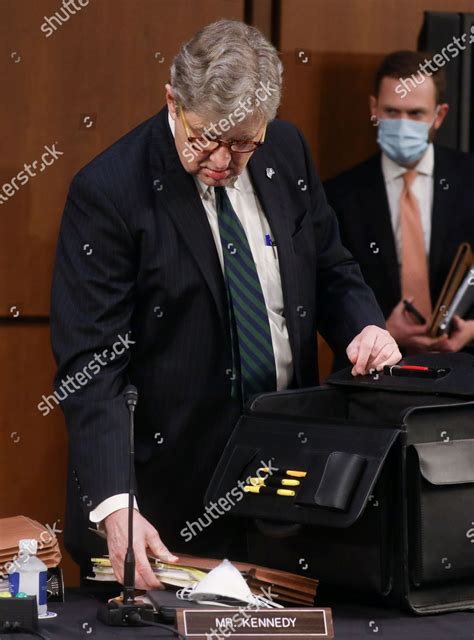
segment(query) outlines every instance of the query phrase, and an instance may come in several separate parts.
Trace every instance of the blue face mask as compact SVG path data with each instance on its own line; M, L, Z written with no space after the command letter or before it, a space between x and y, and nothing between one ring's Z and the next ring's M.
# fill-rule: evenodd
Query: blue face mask
M422 122L404 118L397 119L382 119L379 121L377 141L382 150L390 159L399 164L411 164L419 160L428 148L429 140L429 131L433 123Z

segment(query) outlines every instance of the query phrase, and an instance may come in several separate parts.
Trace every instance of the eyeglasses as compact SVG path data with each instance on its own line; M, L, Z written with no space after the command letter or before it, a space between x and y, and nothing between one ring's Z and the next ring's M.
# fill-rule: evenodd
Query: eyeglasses
M264 142L266 130L266 123L261 140L257 141L251 140L224 140L217 138L213 138L207 135L195 136L190 136L190 129L185 117L183 107L178 104L178 110L182 119L187 139L193 149L199 153L206 152L211 152L215 150L220 146L225 146L234 152L241 153L249 153L254 151L261 146Z

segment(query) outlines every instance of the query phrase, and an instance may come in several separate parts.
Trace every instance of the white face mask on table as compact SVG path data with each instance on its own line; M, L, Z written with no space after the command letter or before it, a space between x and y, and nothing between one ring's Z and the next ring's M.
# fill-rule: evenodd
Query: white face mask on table
M197 602L201 604L225 606L238 606L244 604L257 608L283 608L283 606L263 596L253 594L239 571L229 560L225 559L213 569L200 581L177 591L176 595L179 599Z

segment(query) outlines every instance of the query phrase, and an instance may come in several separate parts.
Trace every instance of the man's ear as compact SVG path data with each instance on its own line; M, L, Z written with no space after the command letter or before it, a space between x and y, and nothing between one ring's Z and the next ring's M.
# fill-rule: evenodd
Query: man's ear
M173 90L170 84L166 82L165 86L165 90L166 100L169 112L174 121L177 117L176 108L176 104L174 99Z
M438 106L438 110L437 115L434 121L433 126L434 130L438 130L441 126L445 118L449 111L449 105L448 103L444 103L439 105Z
M377 116L377 106L378 102L376 97L374 95L370 95L369 98L369 109L371 117L372 118L378 117Z

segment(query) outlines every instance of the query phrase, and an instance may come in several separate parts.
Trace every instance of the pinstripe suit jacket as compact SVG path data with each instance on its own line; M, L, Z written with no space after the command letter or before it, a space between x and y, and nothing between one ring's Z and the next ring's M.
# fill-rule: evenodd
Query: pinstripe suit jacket
M202 513L205 488L241 410L230 397L231 349L223 275L206 215L193 179L182 167L169 126L166 108L119 140L85 167L73 178L61 223L52 288L51 328L53 349L58 367L56 386L67 376L85 371L88 379L62 401L69 434L69 466L65 545L80 564L97 549L93 537L87 533L89 511L110 495L127 492L128 413L121 394L126 384L135 383L139 392L135 437L135 470L140 511L158 528L166 545L179 551L179 529ZM306 142L296 128L287 122L274 121L268 127L265 145L254 154L248 165L254 187L266 214L278 249L287 324L294 362L294 388L318 383L316 330L320 331L334 348L344 348L366 324L385 325L382 314L355 261L341 243L336 219L314 170ZM133 344L92 374L89 364L127 332ZM269 179L267 169L275 171Z

